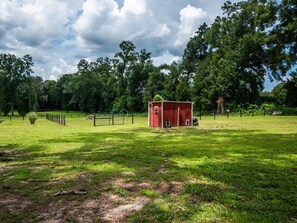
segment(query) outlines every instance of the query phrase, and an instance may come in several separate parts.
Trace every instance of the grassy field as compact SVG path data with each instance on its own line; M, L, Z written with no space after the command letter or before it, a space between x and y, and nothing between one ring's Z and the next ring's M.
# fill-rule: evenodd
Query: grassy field
M215 121L212 117L203 117L198 127L165 129L147 128L147 117L136 117L134 126L126 119L126 125L93 127L93 122L74 115L68 119L65 127L43 119L38 119L35 125L30 125L28 120L1 118L5 121L0 124L0 222L154 222L281 222L290 223L297 222L297 117L229 117L217 116Z

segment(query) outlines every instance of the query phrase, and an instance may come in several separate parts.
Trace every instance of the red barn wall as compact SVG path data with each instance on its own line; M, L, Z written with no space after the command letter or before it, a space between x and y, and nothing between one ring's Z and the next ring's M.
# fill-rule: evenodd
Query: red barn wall
M186 120L190 121L189 122L189 126L192 126L192 103L190 102L149 102L148 108L149 118L149 126L156 127L161 127L166 127L166 121L170 121L170 127L185 126L187 126ZM156 113L154 108L158 108L158 112ZM162 125L162 120L163 122L163 126Z
M163 106L164 114L163 121L164 119L164 127L166 127L166 121L170 121L170 125L171 127L182 126L186 126L186 121L188 118L190 127L192 124L192 103L178 102L164 102ZM178 113L178 109L179 107L179 111Z
M162 127L162 109L161 102L151 102L153 103L149 103L149 126L156 127ZM155 108L159 109L158 110L156 113Z

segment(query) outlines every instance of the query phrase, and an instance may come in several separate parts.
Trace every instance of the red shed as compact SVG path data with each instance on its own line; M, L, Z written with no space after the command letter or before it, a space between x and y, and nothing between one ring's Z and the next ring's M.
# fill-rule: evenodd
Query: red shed
M159 102L157 101L149 101L148 104L148 125L152 127L158 127L163 128L168 127L189 126L193 126L193 103L191 102L166 101Z

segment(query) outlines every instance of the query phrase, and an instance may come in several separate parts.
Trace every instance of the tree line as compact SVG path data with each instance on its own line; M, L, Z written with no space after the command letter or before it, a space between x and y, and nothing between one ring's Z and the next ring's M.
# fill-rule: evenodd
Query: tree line
M160 94L165 100L194 101L196 110L209 110L217 108L219 103L223 111L227 108L231 109L244 108L253 104L260 105L265 102L281 106L297 107L296 96L297 89L296 64L297 46L296 42L297 30L297 7L294 0L250 0L236 3L227 2L222 6L223 16L218 16L211 25L203 24L198 28L196 33L188 42L180 61L158 66L154 65L151 57L151 53L144 49L137 52L134 44L130 41L124 41L119 45L120 51L115 54L113 58L99 58L91 63L82 58L77 65L78 72L62 75L57 81L49 80L44 80L40 77L32 76L33 60L29 55L19 58L12 54L0 54L0 110L6 115L16 109L22 115L31 110L77 110L85 112L117 112L123 108L133 112L144 112L147 108L147 101L152 99L156 94ZM271 94L262 92L265 77L281 82ZM284 81L284 76L292 76Z

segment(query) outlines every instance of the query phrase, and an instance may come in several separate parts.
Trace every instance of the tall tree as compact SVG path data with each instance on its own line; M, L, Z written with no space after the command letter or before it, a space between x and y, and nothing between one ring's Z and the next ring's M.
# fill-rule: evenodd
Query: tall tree
M14 54L0 54L0 101L0 106L6 116L10 110L13 113L16 102L16 90L19 85L28 78L30 77L31 73L33 73L32 69L33 63L31 56L27 55L21 58L17 58Z

